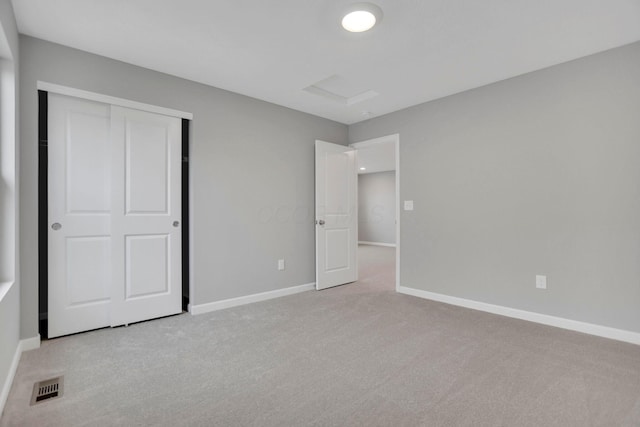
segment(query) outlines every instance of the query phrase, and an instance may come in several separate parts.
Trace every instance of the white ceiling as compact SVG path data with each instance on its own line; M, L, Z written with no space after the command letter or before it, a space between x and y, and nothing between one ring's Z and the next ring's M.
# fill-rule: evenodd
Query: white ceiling
M13 0L18 26L22 33L236 92L348 124L469 89L640 40L640 0L373 0L384 12L382 22L368 33L350 34L339 26L341 11L354 0Z
M396 166L395 157L395 144L394 140L389 142L383 142L357 149L358 174L363 174L395 170ZM365 170L360 170L363 166Z

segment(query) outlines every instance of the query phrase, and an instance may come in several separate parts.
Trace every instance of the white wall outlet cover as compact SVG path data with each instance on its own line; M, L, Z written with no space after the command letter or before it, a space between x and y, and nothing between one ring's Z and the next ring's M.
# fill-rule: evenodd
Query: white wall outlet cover
M280 259L279 261L278 259L278 270L284 270L285 268L285 261L284 259Z
M413 200L405 200L404 203L404 210L407 211L412 211L414 208Z
M546 289L547 287L547 277L542 275L536 275L536 288L541 289Z

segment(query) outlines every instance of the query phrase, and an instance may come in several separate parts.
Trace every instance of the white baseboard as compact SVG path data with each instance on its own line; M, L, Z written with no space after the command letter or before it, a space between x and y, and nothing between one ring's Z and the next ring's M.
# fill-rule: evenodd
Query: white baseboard
M307 291L315 289L315 283L311 283L307 284L255 294L234 298L203 304L195 305L190 305L189 310L191 314L195 315L224 309L252 303L268 300Z
M496 305L426 291L402 286L399 286L397 290L400 293L449 304L472 309L551 326L611 339L630 343L640 345L640 333L599 325L563 318Z
M370 245L388 247L396 247L396 244L388 243L373 242L367 241L358 241L358 244L366 245Z
M21 354L21 349L20 343L18 343L10 366L1 391L0 392L0 416L1 416L8 398L9 394L15 375L19 362Z
M1 416L8 398L11 387L18 367L22 352L39 348L40 346L40 336L38 336L22 340L19 341L14 354L8 373L1 390L0 391L0 416Z
M20 346L21 352L27 351L40 348L41 343L41 339L39 335L36 336L31 338L21 340L20 342Z

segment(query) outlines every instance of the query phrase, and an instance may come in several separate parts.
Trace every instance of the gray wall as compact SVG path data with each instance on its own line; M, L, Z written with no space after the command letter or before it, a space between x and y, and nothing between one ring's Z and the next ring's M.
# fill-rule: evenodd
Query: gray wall
M415 211L401 211L401 285L413 288L638 332L640 328L640 42L414 107L350 126L350 141L358 141L395 133L400 133L400 199L415 201ZM548 290L536 290L534 278L536 274L548 275Z
M37 103L36 83L39 80L194 113L191 129L191 191L193 219L192 271L195 288L191 296L192 304L200 304L314 282L315 275L314 246L314 141L319 139L341 143L347 143L347 127L341 124L236 94L29 37L21 37L21 117L22 145L21 149L22 269L23 292L22 337L34 336L37 330ZM286 258L286 271L277 271L277 261Z
M0 413L4 404L3 397L10 369L19 342L20 324L20 280L17 266L20 259L15 255L19 250L18 236L17 232L19 213L18 209L17 150L17 140L16 131L18 116L16 112L18 105L17 90L19 50L17 29L10 0L0 0L0 36L3 40L5 57L0 59L0 261Z
M359 205L358 212L359 222L358 227L359 241L393 244L396 242L395 235L395 196L396 190L395 185L395 171L382 172L362 174L358 174L358 189Z

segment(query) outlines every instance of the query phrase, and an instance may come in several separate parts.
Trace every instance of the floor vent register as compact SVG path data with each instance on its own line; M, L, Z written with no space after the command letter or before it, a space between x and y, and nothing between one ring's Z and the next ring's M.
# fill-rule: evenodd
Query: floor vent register
M62 397L63 393L63 376L59 376L54 378L38 382L34 384L34 386L31 401L31 405L34 405L38 403L53 399Z

